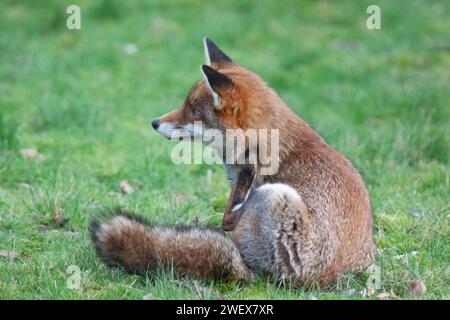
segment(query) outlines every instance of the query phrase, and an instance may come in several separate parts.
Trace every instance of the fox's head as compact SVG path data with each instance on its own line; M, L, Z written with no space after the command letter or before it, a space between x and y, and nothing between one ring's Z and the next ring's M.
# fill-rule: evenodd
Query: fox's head
M153 128L164 137L174 138L174 132L177 138L198 138L202 133L194 130L194 122L201 122L203 130L208 129L217 129L223 132L227 129L249 129L271 128L270 119L276 117L277 112L272 104L279 104L279 97L254 73L235 62L221 50L209 38L204 38L204 47L206 58L206 64L201 65L200 70L203 76L201 80L197 81L180 107L152 121Z

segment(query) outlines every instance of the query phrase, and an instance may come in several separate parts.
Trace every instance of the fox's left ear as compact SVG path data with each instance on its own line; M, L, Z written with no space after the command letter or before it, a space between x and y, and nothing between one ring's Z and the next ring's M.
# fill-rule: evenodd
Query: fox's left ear
M221 51L215 43L210 39L206 37L205 36L203 40L205 53L206 63L208 66L212 66L222 64L229 63L233 63L232 59L226 55L223 51Z
M213 96L215 108L220 111L221 107L221 103L220 102L221 94L223 94L225 90L229 89L233 84L232 80L224 74L219 72L207 65L202 65L201 70L204 76L207 85L210 91Z

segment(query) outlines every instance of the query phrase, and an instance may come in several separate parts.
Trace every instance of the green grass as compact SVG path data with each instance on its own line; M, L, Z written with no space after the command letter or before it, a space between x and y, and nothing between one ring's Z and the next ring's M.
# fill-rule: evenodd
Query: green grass
M411 280L422 279L428 290L421 298L450 299L450 278L449 203L450 176L449 163L450 127L450 3L443 1L376 1L382 12L382 30L366 30L366 1L256 1L215 1L207 5L202 1L76 1L82 9L82 30L68 31L65 25L65 7L75 1L4 1L0 5L0 250L17 252L18 259L0 258L0 298L7 299L114 299L233 298L319 299L342 298L376 298L382 292L392 292L400 298L408 298L407 289ZM189 222L197 218L204 223L220 224L229 191L222 167L201 165L174 166L169 158L172 144L156 134L149 125L149 121L179 105L193 82L200 78L199 65L204 61L202 43L203 35L209 35L235 60L256 71L307 121L332 145L352 159L365 177L373 202L375 236L379 252L376 264L381 267L381 286L372 297L363 297L360 293L366 286L367 272L347 275L334 287L328 289L279 287L263 278L251 285L200 282L198 291L193 280L179 278L169 272L146 278L108 270L96 259L87 233L88 221L103 208L118 206L137 212L159 223ZM66 283L71 275L66 269L76 264L82 272L80 290L69 289ZM26 159L19 152L25 148L36 148L46 159L40 162ZM126 178L136 191L128 196L120 192L119 183ZM137 44L138 52L133 55L124 54L123 47L128 43ZM206 184L206 172L209 167L213 172L211 185ZM69 220L66 224L58 225L55 215Z

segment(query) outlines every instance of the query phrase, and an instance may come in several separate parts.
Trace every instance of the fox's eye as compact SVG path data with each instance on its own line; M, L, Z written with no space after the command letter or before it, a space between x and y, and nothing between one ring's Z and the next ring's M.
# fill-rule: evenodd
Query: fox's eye
M200 110L194 107L191 109L192 116L197 117L201 115L201 114Z

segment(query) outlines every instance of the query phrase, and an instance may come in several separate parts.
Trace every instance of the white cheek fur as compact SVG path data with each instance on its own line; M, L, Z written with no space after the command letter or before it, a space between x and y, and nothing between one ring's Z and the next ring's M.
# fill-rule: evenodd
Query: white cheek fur
M157 130L158 133L167 138L171 138L173 133L175 132L176 128L174 124L168 122L164 122L162 123L161 123Z
M158 133L165 137L169 139L178 140L181 138L190 138L192 137L201 139L203 135L203 130L199 127L192 124L187 124L182 126L178 126L172 123L168 122L164 122L160 124L157 130Z

